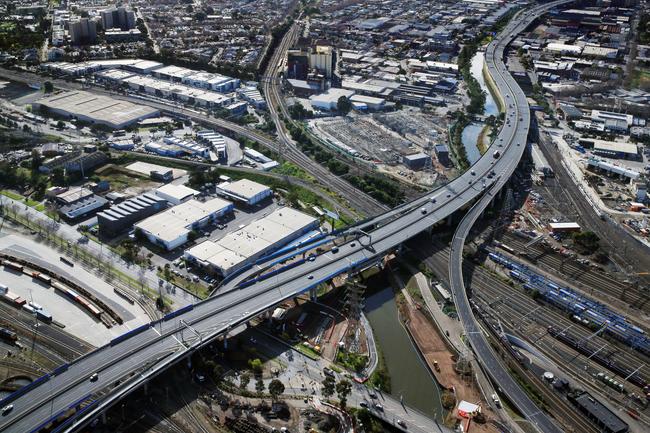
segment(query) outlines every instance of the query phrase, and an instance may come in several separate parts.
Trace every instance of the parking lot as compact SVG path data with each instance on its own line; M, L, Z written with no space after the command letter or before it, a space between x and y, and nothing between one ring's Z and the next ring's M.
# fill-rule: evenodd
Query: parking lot
M157 249L149 248L149 244L145 243L143 248L154 254L151 258L153 266L164 268L166 264L170 264L170 270L173 275L186 281L202 285L216 284L219 280L212 276L203 274L199 275L193 273L192 267L186 267L182 258L185 250L208 240L217 241L228 234L241 228L256 220L260 219L282 206L282 202L274 198L267 199L252 208L235 203L235 209L233 213L201 229L199 237L194 240L170 252L164 253ZM198 200L207 200L217 196L214 192L203 192Z

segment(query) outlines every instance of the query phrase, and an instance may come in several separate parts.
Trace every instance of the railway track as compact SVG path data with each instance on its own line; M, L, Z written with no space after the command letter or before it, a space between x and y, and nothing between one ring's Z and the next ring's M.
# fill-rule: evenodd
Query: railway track
M492 308L511 319L510 325L515 329L518 323L521 327L522 320L528 320L530 323L520 335L525 339L536 345L536 340L543 338L547 335L546 329L550 326L562 329L570 329L571 333L582 339L587 340L596 347L604 347L609 351L611 360L626 366L641 366L649 362L648 357L616 342L606 340L572 321L562 314L556 312L552 306L540 305L518 288L514 289L501 281L493 279L489 281L481 278L474 282L474 287L478 288L477 294L486 295L491 304ZM642 370L640 374L646 381L650 380L650 375ZM536 327L531 325L537 325L535 336L529 333ZM598 366L599 371L606 371L605 366ZM529 314L536 310L540 310L540 314ZM625 384L629 387L637 388L631 384Z
M507 284L484 268L477 266L469 261L465 261L463 265L464 275L471 275L471 279L468 283L468 287L471 287L472 297L476 294L487 294L491 300L501 299L500 308L511 312L513 319L519 322L524 315L528 321L535 321L543 332L538 337L545 335L548 326L554 326L564 329L570 327L571 332L584 339L589 338L592 343L599 347L606 345L611 349L611 359L627 366L635 366L650 365L650 358L639 352L615 340L604 339L600 336L592 337L593 332L573 322L565 315L552 306L538 303L525 293L523 288L518 285L514 288ZM449 256L449 247L437 244L438 249L432 254L425 247L418 251L420 257L439 275L446 275L439 272L444 270ZM641 369L640 374L645 380L650 382L650 369L646 370ZM539 313L533 315L529 313L537 309ZM606 367L600 366L600 371L606 371ZM524 335L524 339L530 339L530 335Z
M542 382L536 374L527 368L519 366L516 370L529 382L535 384L538 391L542 396L544 405L548 406L555 419L564 424L565 431L569 432L592 433L599 433L601 430L584 418L570 402L554 391L546 384ZM497 319L493 316L492 323L496 322ZM518 362L514 359L513 362Z
M316 178L332 187L336 191L346 191L342 195L368 215L373 215L382 211L389 210L387 206L354 187L349 182L333 174L326 168L315 162L298 148L289 135L282 119L292 119L280 92L280 77L286 53L289 48L295 41L301 28L297 19L284 37L272 56L267 68L263 85L264 93L267 99L267 104L278 133L279 141L276 151L283 157L303 167L308 167L310 173ZM335 157L349 164L349 160L333 153ZM355 166L360 170L372 172L359 164Z
M21 310L2 304L0 308L2 315L0 322L4 326L9 326L15 329L23 338L22 344L26 346L28 341L35 337L36 341L43 345L47 346L47 350L56 354L57 361L64 361L76 358L84 354L93 349L92 346L67 334L64 336L63 332L54 327L55 325L46 324L39 321L39 327L37 332L35 332L33 316ZM63 342L64 338L67 342Z
M508 234L503 237L503 242L517 251L528 251L526 255L521 257L535 265L546 265L546 270L561 279L569 278L576 281L578 287L590 295L599 296L608 301L623 302L631 308L639 309L645 312L650 312L650 292L632 288L631 285L618 280L604 273L590 269L577 263L572 259L564 259L551 250L547 250L542 246L534 245L527 248L525 242L514 235Z

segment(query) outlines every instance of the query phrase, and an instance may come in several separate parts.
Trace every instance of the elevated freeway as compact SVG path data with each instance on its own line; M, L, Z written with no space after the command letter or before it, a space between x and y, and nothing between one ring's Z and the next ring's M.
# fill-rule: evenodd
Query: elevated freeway
M562 431L553 420L536 405L509 373L494 352L473 314L464 284L462 268L462 254L465 240L475 222L492 201L491 195L499 191L510 179L505 176L498 179L487 194L480 198L464 217L458 226L452 240L449 261L449 278L451 289L460 319L469 342L480 364L492 380L527 420L539 430L546 433L558 433ZM506 47L516 35L522 31L537 17L544 12L556 6L570 2L570 0L558 0L517 14L502 31L502 37L490 43L486 51L486 65L489 73L506 104L506 121L510 120L513 112L518 114L519 128L514 134L517 140L526 140L530 123L530 112L525 94L506 70L503 60ZM507 172L511 173L515 170L524 149L516 149L520 156L509 159Z
M269 310L278 303L310 290L342 273L355 272L381 260L385 254L398 248L402 242L453 216L457 211L465 209L482 196L481 203L489 203L515 169L524 151L530 120L528 106L519 89L508 76L502 61L504 48L516 32L521 30L526 22L554 4L549 4L517 18L519 25L507 27L503 37L497 38L488 48L486 59L494 80L506 103L506 122L488 152L467 171L447 185L385 214L363 221L354 230L363 229L367 236L365 242L355 239L342 242L337 248L318 255L312 260L268 278L237 287L238 281L234 280L225 285L219 294L170 314L163 319L137 329L38 380L31 386L3 400L0 405L12 403L15 410L0 419L0 432L35 432L73 407L84 408L58 431L74 431L85 425L113 404L174 363L186 358L194 351L253 317ZM539 422L542 431L557 431L543 428L546 424ZM90 381L95 372L97 380Z

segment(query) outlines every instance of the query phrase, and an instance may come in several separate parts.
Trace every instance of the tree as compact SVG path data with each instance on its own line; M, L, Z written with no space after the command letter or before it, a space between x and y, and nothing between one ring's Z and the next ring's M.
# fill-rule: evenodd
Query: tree
M337 109L341 114L346 115L351 111L352 107L352 105L350 101L347 97L343 96L341 96L337 101Z
M36 149L32 149L31 156L31 167L32 171L37 171L41 165L42 161L42 158L40 152Z
M336 384L334 379L330 376L326 376L322 383L322 388L321 392L324 397L327 398L331 397L335 392L335 388Z
M250 360L248 361L249 365L249 366L256 376L257 375L261 375L263 369L263 365L261 360L257 358L256 359Z
M248 373L245 372L241 374L240 375L239 379L240 383L240 388L242 389L246 389L251 379L251 375Z
M260 378L256 380L255 388L257 393L261 394L263 393L265 389L265 385L262 379Z
M194 11L194 9L192 5L187 5L186 7L186 11L188 14L192 14Z
M53 88L53 83L49 81L45 81L43 85L43 88L45 93L49 93L53 92L54 86Z
M577 247L579 248L580 252L590 254L594 253L598 250L600 246L599 242L599 238L594 232L590 231L582 231L573 234L573 240Z
M224 371L223 367L219 364L215 364L215 365L212 371L214 381L217 383L221 382L222 374L223 376Z
M345 408L347 402L347 398L352 390L352 384L348 380L344 379L336 383L336 391L340 401L340 407Z
M269 395L270 393L272 399L275 400L285 391L285 387L281 381L277 379L273 379L269 384L268 387Z

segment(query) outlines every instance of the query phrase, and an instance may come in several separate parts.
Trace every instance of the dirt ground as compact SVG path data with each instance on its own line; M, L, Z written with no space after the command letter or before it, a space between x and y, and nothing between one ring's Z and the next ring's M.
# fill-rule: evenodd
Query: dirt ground
M461 399L473 403L482 402L482 397L480 391L455 371L453 358L437 328L432 324L422 311L417 309L411 298L407 296L407 301L401 310L408 321L406 325L424 357L430 369L434 374L439 383L444 388L456 390L457 404ZM491 424L484 424L472 423L472 432L495 433L499 431ZM493 417L491 411L483 404L483 412L487 419ZM439 373L434 367L434 361L438 361ZM460 419L454 414L450 414L451 419Z

